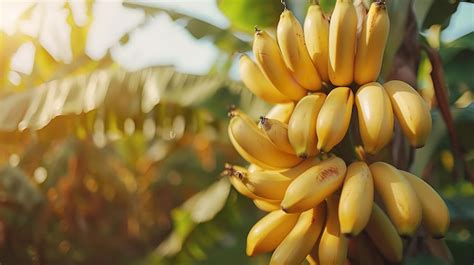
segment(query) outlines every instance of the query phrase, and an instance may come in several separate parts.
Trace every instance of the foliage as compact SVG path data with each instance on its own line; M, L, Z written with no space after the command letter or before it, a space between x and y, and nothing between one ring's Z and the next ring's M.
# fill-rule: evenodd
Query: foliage
M224 259L230 264L266 264L267 256L250 259L244 256L245 236L254 221L261 215L254 206L231 189L227 180L218 177L224 162L244 164L229 144L226 134L226 110L232 104L240 105L256 117L267 109L267 105L254 97L239 83L227 78L236 52L249 52L253 26L275 27L283 6L277 1L238 1L218 0L217 5L228 18L232 26L223 29L195 17L138 2L125 2L123 6L143 11L146 18L138 27L148 23L156 14L165 13L178 22L197 39L208 38L220 49L221 57L209 74L201 76L178 72L171 66L157 66L133 72L126 71L114 61L109 51L99 60L92 60L84 50L92 17L93 1L87 1L87 22L78 26L74 21L70 4L65 4L70 34L72 60L68 62L54 57L44 46L38 36L17 32L12 36L0 31L0 107L0 264L221 264ZM435 64L425 52L414 49L420 59L412 72L423 96L432 106L433 130L429 145L415 152L411 170L429 180L446 198L452 217L452 225L446 241L456 264L466 264L474 260L470 250L474 245L474 215L472 211L474 191L468 179L474 165L474 141L469 133L474 129L472 95L474 81L471 72L474 61L473 32L449 43L440 41L440 30L448 26L451 16L459 6L459 1L414 1L414 14L410 13L411 1L388 1L392 28L384 60L384 73L387 78L396 70L394 66L406 50L407 40L420 46L434 48L440 56L442 65ZM452 259L444 243L428 241L416 244L413 251L422 254L407 258L407 264L444 264ZM11 56L25 43L33 44L36 52L31 74L18 73L22 79L18 85L9 82ZM439 108L439 88L431 75L438 68L443 69L446 81L448 112L453 118L453 124L446 124L446 111ZM306 4L299 1L288 1L288 6L304 16ZM462 143L461 158L467 161L462 165L452 145L453 138ZM28 20L35 9L42 10L39 2L26 10L21 19ZM124 34L116 45L128 45L133 31ZM324 10L329 13L336 1L320 0ZM454 180L453 176L460 166L465 174ZM356 1L362 10L371 1ZM408 154L401 151L394 155L406 160ZM411 20L418 27L408 28L406 20ZM458 132L453 136L449 132L453 128Z

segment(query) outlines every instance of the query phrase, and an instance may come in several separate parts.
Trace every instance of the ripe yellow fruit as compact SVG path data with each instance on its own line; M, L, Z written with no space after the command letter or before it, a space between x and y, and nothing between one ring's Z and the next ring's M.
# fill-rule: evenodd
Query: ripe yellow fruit
M383 85L387 92L391 101L394 113L401 126L403 133L408 139L411 145L416 148L423 147L429 136L432 126L432 121L429 108L427 104L414 88L402 81L398 80L394 80L387 82Z
M337 87L330 92L320 110L317 119L316 128L317 138L318 136L317 148L322 151L328 152L343 139L349 127L351 118L354 98L353 92L347 87Z
M237 175L242 181L249 191L256 195L260 197L269 199L274 200L281 200L285 194L286 190L292 179L287 177L276 171L264 170L266 171L259 171L251 173L241 173Z
M301 159L278 149L255 123L242 112L234 111L228 129L228 135L234 147L245 160L266 169L280 169L289 168L294 166L301 162Z
M320 264L324 264L343 265L347 258L348 242L347 238L341 233L338 215L338 207L339 201L337 195L333 194L332 196L328 197L327 202L328 213L327 218L326 224L321 237L319 245L319 249L318 256Z
M247 239L247 244L246 253L248 256L252 256L263 253L273 251L284 239L288 235L295 225L299 218L299 214L287 214L281 210L277 210L268 214L257 222L252 228L248 234Z
M300 175L307 170L320 163L321 163L321 159L318 157L309 157L302 162L296 166L281 172L284 175L289 178L293 179Z
M352 236L356 236L364 229L368 222L371 214L373 201L374 186L371 173L366 163L362 162L354 162L348 166L343 186L339 204L339 211L338 215L342 233Z
M286 96L279 91L264 75L256 63L252 61L253 60L246 55L242 54L239 60L239 65L240 75L243 82L250 91L257 96L269 103L282 103L291 101L291 99Z
M288 138L293 150L296 152L297 156L304 158L317 155L319 152L317 148L316 123L319 112L326 98L326 95L322 93L315 93L304 97L298 102L292 114L288 124Z
M298 100L303 97L306 93L305 89L296 82L290 72L286 67L276 41L267 33L265 31L257 30L255 34L255 37L253 45L253 50L258 65L270 82L283 94L294 100Z
M390 217L392 221L397 229L399 234L403 236L412 236L416 231L421 221L422 215L422 209L418 198L410 184L400 172L395 167L383 162L377 162L370 165L370 170L372 174L376 192L380 195Z
M276 200L258 199L254 199L253 201L256 207L261 210L267 212L271 212L275 211L280 210L280 200Z
M249 191L247 187L243 184L241 180L237 175L241 172L246 172L246 169L242 167L230 165L231 164L226 164L225 166L225 170L220 175L228 177L230 182L235 189L241 194L251 199L264 199L260 197Z
M383 56L390 28L390 23L385 4L383 1L372 2L366 18L362 26L362 30L359 36L358 40L354 71L354 78L355 82L362 85L371 82L376 81L379 75L382 64Z
M390 100L384 88L378 83L374 82L363 85L359 88L356 94L356 100L355 98L358 114L359 126L361 138L366 152L370 154L374 154L378 152L391 141L393 134L394 120L392 106Z
M263 130L268 137L272 142L274 144L281 150L291 154L295 154L293 148L290 143L288 135L288 124L286 124L277 120L264 117L261 117L259 125Z
M329 81L328 70L328 60L329 30L329 22L327 18L325 18L322 10L320 6L316 4L314 4L309 7L305 20L304 25L304 29L305 41L310 57L320 76L323 81L327 82Z
M441 197L430 185L420 178L408 172L400 170L404 177L408 180L415 191L420 202L421 203L423 223L426 228L428 233L432 236L436 238L443 238L448 230L450 221L449 211L447 206L444 201Z
M324 199L340 188L343 182L346 171L346 166L343 160L335 156L322 161L304 172L293 180L288 187L281 203L281 208L285 211L291 213L304 211L312 208L324 201Z
M385 258L389 261L393 263L397 263L402 261L403 255L403 245L402 240L399 235L396 229L393 225L389 218L383 211L379 206L374 203L372 209L372 213L366 228L367 233L374 243L375 246Z
M328 74L332 84L339 86L346 86L351 84L353 80L354 65L356 44L357 20L357 14L352 0L337 0L335 6L331 19L329 27L329 47Z
M270 265L301 264L309 253L317 240L321 232L325 222L326 216L326 207L325 203L322 203L314 208L302 213L301 214L296 224L292 230L275 250L270 261Z
M277 38L283 59L295 80L306 89L315 91L321 89L321 80L317 71L312 62L307 50L304 39L303 29L290 10L286 9L282 13L277 28Z
M288 124L290 118L293 111L295 107L295 103L294 102L290 102L288 103L283 103L274 105L268 112L265 116L266 118L271 119L277 120L286 124Z

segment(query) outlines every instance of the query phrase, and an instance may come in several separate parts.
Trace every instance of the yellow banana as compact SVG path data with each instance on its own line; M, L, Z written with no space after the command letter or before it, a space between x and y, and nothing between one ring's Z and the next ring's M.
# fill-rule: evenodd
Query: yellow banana
M429 108L427 104L414 88L402 81L398 80L392 80L383 85L387 92L391 101L394 113L401 126L403 133L408 139L411 145L416 148L423 147L431 131L432 125L432 121Z
M317 71L313 64L306 48L303 31L302 27L291 11L285 8L281 15L277 28L277 38L284 62L297 82L306 89L315 91L321 89L321 80Z
M322 234L321 239L319 245L318 256L320 264L323 265L329 264L334 265L342 265L346 261L347 255L348 245L348 241L346 237L341 233L338 215L338 205L339 203L337 195L334 194L327 198L327 212L328 212L326 224Z
M318 157L311 157L304 160L301 163L294 167L281 172L284 176L288 177L293 179L300 175L307 170L320 163L321 163L321 159Z
M328 53L329 31L329 22L324 16L323 12L320 6L316 4L309 7L305 20L304 24L304 28L305 42L310 56L312 61L316 68L320 76L323 81L327 82L329 81L328 72Z
M295 103L293 102L288 102L290 103L286 103L278 104L274 105L265 116L266 118L273 119L277 120L286 124L288 124L288 122L295 107Z
M267 136L279 149L291 154L295 154L295 153L289 141L288 134L288 124L279 121L274 119L269 119L261 116L259 125L263 129Z
M221 174L221 176L224 176L229 178L229 180L234 188L241 194L248 198L252 199L253 200L267 200L273 203L279 203L281 200L276 201L270 200L267 198L265 198L258 196L249 190L242 181L242 177L239 177L239 174L247 173L246 169L242 167L234 165L227 164L225 165L225 169Z
M298 156L304 158L310 156L314 156L319 153L317 148L316 123L319 112L326 98L326 95L322 93L315 93L304 97L298 102L292 114L288 124L288 135L289 141Z
M321 232L325 222L326 216L326 206L324 202L316 207L302 213L301 214L296 224L292 230L275 250L270 261L270 265L278 265L301 264L310 252L317 240Z
M262 172L262 169L257 169L255 165L253 164L250 165L246 171L245 168L237 166L232 166L226 163L226 168L222 175L224 176L228 176L231 183L238 192L243 195L253 200L254 203L260 210L269 212L280 209L281 198L278 200L274 200L257 195L249 190L249 189L243 182L243 173L250 174L256 172ZM279 172L284 176L293 179L320 162L320 159L317 157L313 157L305 160L301 163L294 167L290 169Z
M257 196L248 190L238 177L236 175L237 172L245 172L244 168L238 166L234 166L226 163L224 171L221 174L221 176L228 177L232 185L239 193L251 199L257 199L261 197Z
M354 70L354 78L355 82L362 85L371 82L376 81L380 72L384 52L390 28L390 23L386 8L384 1L377 1L372 3L366 18L362 26L362 29L358 39Z
M280 210L280 200L276 200L258 199L254 199L253 201L256 207L261 210L266 212L270 212Z
M316 131L318 139L317 148L322 151L328 152L343 139L348 129L351 119L354 96L350 88L346 87L337 87L330 92L325 101L318 115L316 126Z
M263 253L273 251L284 239L293 228L299 219L299 214L287 214L280 210L276 210L268 214L258 221L251 229L247 237L247 242L246 253L248 256L252 256Z
M354 162L348 166L346 175L343 186L339 204L339 220L341 227L340 229L342 233L352 236L358 235L366 226L370 217L373 201L373 193L374 185L371 173L366 163L362 162Z
M387 144L392 140L394 122L392 106L389 98L384 88L379 83L373 82L361 86L358 90L355 98L358 114L359 126L361 138L366 152L370 154L374 154L378 152Z
M300 175L307 170L321 162L321 159L317 157L312 157L305 160L299 164L289 169L281 171L274 171L286 177L286 178L293 179ZM257 172L261 172L265 170L249 170L245 171L245 169L237 166L233 166L233 171L231 170L232 174L226 174L228 175L232 175L239 180L241 186L245 187L246 191L248 189L242 181L244 177L240 172L248 173L249 174ZM232 166L228 165L227 164L226 168L232 168ZM262 199L264 197L257 196L256 198ZM269 201L269 198L264 198L265 200ZM275 201L271 202L275 204ZM253 199L255 197L250 197ZM273 171L268 171L271 172ZM239 176L240 173L240 178Z
M335 6L331 19L329 29L329 47L328 74L332 84L339 86L346 86L351 84L353 80L354 65L357 25L357 17L355 8L352 0L337 0Z
M371 216L365 230L373 242L375 246L385 258L389 261L393 263L397 263L402 261L403 256L403 245L402 240L399 235L396 229L393 225L389 218L383 211L379 206L374 203Z
M373 243L370 239L365 233L361 233L356 237L352 239L349 243L349 247L348 256L351 261L351 264L358 265L381 265L385 264L385 263L380 253L378 252Z
M282 58L277 42L267 33L265 31L257 30L254 37L253 50L258 65L270 82L283 94L294 100L298 100L303 97L306 93L305 89L296 82L287 68Z
M229 137L234 147L244 159L251 163L255 164L260 167L267 169L289 168L294 166L299 163L301 159L278 149L270 140L251 119L241 112L233 111L231 114L232 117L229 124L228 131Z
M383 202L392 221L397 229L399 234L403 236L410 236L415 233L421 221L422 215L421 205L418 198L410 184L400 172L395 167L383 162L377 162L370 165L370 170L372 174L376 192L380 195Z
M261 197L273 200L281 200L285 194L286 190L292 179L287 177L276 171L264 170L266 171L257 171L252 173L248 173L240 172L237 175L242 181L249 191L258 196Z
M346 165L342 159L335 156L322 161L295 178L288 187L281 203L281 208L285 211L291 213L304 211L314 207L323 201L327 197L340 188L343 182L346 169Z
M256 63L252 61L253 60L246 55L242 54L239 60L239 69L242 80L246 87L254 94L269 103L280 103L292 101L288 97L283 94L277 89L274 86L264 75Z
M447 231L449 227L450 220L449 211L444 201L440 196L430 185L420 178L408 172L400 170L404 177L408 180L415 191L421 204L422 209L422 213L423 223L426 228L428 233L432 236L436 238L443 238Z

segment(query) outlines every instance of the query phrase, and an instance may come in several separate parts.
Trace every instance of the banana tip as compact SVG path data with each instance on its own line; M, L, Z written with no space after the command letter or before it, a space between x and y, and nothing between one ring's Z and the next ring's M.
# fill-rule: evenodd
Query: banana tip
M260 116L259 121L259 125L264 126L267 122L268 120L269 119L263 116Z
M386 1L384 0L378 0L375 2L378 7L385 8L386 6Z
M413 237L413 233L400 233L400 237L404 239L411 239Z
M308 154L306 153L301 153L297 155L299 156L297 157L304 159L308 158Z
M220 174L220 176L225 177L231 176L233 171L234 171L234 169L232 165L228 163L225 163L224 168L224 169Z
M229 118L231 118L235 116L236 115L237 107L235 105L231 105L228 109L228 110L227 114Z
M350 233L343 233L343 235L347 238L354 238L358 235L356 233L352 233L348 232Z

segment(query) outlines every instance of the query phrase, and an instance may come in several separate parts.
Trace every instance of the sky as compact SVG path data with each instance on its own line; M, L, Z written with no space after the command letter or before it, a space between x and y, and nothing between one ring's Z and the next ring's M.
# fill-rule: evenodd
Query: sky
M174 65L179 71L197 74L206 74L218 55L218 51L211 41L204 39L196 40L179 24L174 22L165 14L157 15L144 25L137 28L145 19L144 13L140 10L126 8L118 1L105 0L99 1L93 6L94 20L90 30L86 50L88 55L94 59L98 59L104 56L109 48L114 59L128 70L135 70L154 65ZM70 30L64 22L67 16L67 12L63 7L63 1L47 0L49 1L39 1L42 5L46 14L43 19L44 26L40 39L45 48L52 53L56 59L66 62L70 62L72 57L69 37ZM225 29L229 26L229 22L219 10L214 0L165 0L163 1L154 1L154 5L160 7L178 11L201 19ZM27 1L0 0L1 17L0 22L0 29L9 34L19 30L33 34L37 34L40 30L38 22L41 18L39 11L32 14L32 23L18 23L18 15L29 5ZM442 38L447 41L455 39L474 30L474 4L461 3L457 13L453 16L450 25L442 34ZM12 63L17 72L28 73L31 69L34 52L33 45L26 44L16 55ZM84 0L73 0L75 22L80 25L85 22ZM116 44L124 32L128 32L135 28L130 35L129 43L123 46ZM233 71L232 76L238 79L238 74Z

